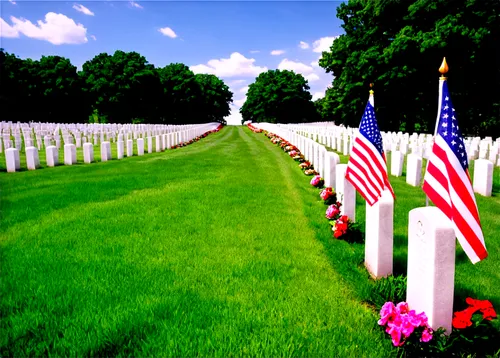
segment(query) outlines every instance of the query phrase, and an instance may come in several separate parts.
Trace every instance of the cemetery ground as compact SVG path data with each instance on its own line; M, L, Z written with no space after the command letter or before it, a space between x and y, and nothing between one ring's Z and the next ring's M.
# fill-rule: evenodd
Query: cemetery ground
M1 267L0 334L0 356L76 355L93 356L127 355L140 356L296 356L389 357L397 353L387 335L377 324L379 307L374 304L375 286L363 266L364 246L333 239L324 215L326 207L297 164L263 135L242 127L227 127L185 148L106 162L84 164L78 148L78 165L44 168L44 153L40 153L41 170L6 173L4 154L0 154L0 263ZM473 266L457 243L454 311L465 308L465 297L491 300L495 308L500 308L500 239L500 171L495 167L493 197L476 196L489 258ZM404 177L389 177L396 193L394 220L394 275L406 274L408 211L426 205L423 190L407 185ZM358 194L356 216L363 225L365 204ZM493 320L494 327L500 332L499 320Z

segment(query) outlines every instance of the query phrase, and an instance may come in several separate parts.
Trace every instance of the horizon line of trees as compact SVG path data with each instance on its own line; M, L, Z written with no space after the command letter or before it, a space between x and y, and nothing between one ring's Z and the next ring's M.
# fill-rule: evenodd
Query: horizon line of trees
M145 57L136 52L115 51L113 55L102 53L84 63L80 72L67 58L56 56L42 56L40 60L22 59L0 48L0 106L3 120L51 122L60 123L140 123L163 124L189 124L211 122L225 123L224 117L229 116L233 95L225 83L215 75L207 74L195 74L183 63L174 63L158 68L148 63Z

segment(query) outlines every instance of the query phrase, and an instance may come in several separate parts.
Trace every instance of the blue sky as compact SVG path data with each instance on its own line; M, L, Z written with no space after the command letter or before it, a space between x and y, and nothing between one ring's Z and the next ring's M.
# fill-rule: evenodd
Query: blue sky
M312 94L315 99L323 96L327 86L331 84L333 77L316 65L322 51L328 50L335 37L342 33L340 22L335 15L339 1L123 1L40 1L0 0L0 47L23 58L39 59L43 55L57 55L67 57L80 69L84 62L103 52L112 53L116 50L137 51L153 64L161 67L173 62L184 62L196 73L212 73L223 79L233 92L234 105L227 123L240 123L239 109L245 99L246 89L259 73L269 69L290 69L303 74L308 79Z

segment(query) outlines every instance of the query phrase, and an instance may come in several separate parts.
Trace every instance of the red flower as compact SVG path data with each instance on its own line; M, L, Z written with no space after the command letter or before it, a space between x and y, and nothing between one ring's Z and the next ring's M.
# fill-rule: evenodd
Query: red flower
M487 320L491 320L497 318L497 316L495 311L492 306L488 308L480 310L483 315L483 319Z
M337 238L338 238L343 235L343 232L339 230L335 230L334 233L334 237Z
M473 307L477 309L481 309L493 308L493 307L490 301L486 300L479 300L469 297L467 298L466 299L466 303Z
M455 312L454 315L452 322L453 327L459 329L463 329L472 325L472 321L471 320L472 316L476 311L476 309L470 307L462 311Z

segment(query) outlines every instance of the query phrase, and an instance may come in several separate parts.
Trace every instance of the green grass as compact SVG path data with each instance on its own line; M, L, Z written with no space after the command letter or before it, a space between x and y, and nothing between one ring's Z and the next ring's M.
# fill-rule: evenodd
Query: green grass
M153 356L343 356L390 356L393 352L390 341L376 324L377 314L360 300L346 270L359 271L360 249L332 239L323 217L325 208L297 165L261 135L255 135L243 127L228 127L186 148L88 165L63 166L17 173L0 173L0 238L1 248L0 355L5 356L105 356L114 355ZM334 250L352 259L338 270L338 260L330 255Z
M0 172L0 295L0 356L17 356L225 356L389 357L397 354L388 337L377 324L377 308L368 304L374 284L363 266L364 246L333 239L324 215L326 207L294 161L261 134L255 134L242 127L226 127L222 131L184 148L104 163L82 164L14 173ZM498 260L500 244L494 234L500 230L498 188L492 198L477 198L490 258L473 266L461 250L457 249L456 308L461 309L467 296L491 300L496 308L500 307ZM390 177L397 195L395 207L395 274L405 273L406 261L408 211L426 204L422 189L408 186L402 178ZM363 223L365 205L358 196L356 217ZM5 165L5 158L0 154L0 165Z

